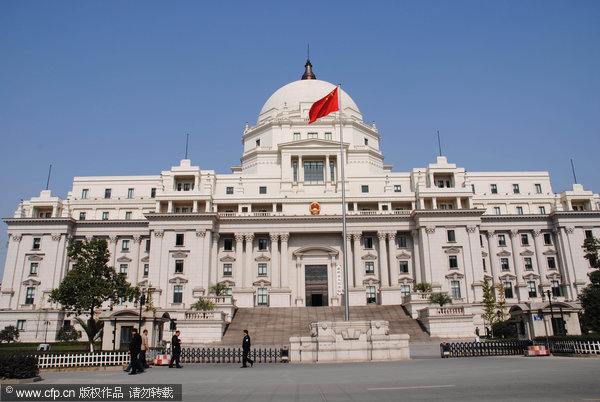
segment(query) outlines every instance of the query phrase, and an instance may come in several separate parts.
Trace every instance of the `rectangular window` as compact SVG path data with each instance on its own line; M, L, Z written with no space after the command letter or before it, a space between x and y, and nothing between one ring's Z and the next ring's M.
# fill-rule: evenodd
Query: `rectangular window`
M177 233L176 235L176 239L175 246L183 246L184 244L184 234L182 233Z
M401 285L401 294L402 296L406 296L410 294L411 292L411 286L409 285Z
M183 273L184 263L184 261L182 260L175 260L175 273Z
M529 281L527 282L529 297L537 297L537 292L536 285L535 281Z
M409 272L409 266L408 261L399 261L399 265L400 273L404 274L408 274Z
M526 234L521 234L521 245L526 246L530 245L529 244L528 235Z
M134 197L134 188L129 188L127 194L127 198L131 199L132 198Z
M362 185L361 188L361 192L364 193L368 193L369 191L369 186L367 185Z
M229 238L225 238L223 242L223 250L226 251L232 251L233 249L233 239Z
M518 194L520 193L519 184L513 184L513 192L514 194Z
M150 239L146 239L145 242L145 251L148 252L150 251L151 241Z
M458 259L456 255L453 255L449 256L449 268L452 269L457 269L458 267Z
M447 230L447 241L450 242L456 242L455 231L456 230Z
M541 194L542 193L542 189L541 184L535 184L535 189L537 194Z
M487 271L486 262L485 258L482 259L482 263L483 271L485 272Z
M108 220L109 218L109 212L105 211L103 212L102 213L102 220Z
M86 218L86 212L80 212L79 215L79 220L85 220Z
M125 220L131 220L132 218L132 212L130 211L126 211L125 214Z
M267 187L265 186L260 186L259 189L259 194L267 194Z
M501 211L500 207L494 207L494 214L497 215L501 215Z
M394 192L401 192L401 185L394 185Z
M25 300L25 304L31 305L34 304L35 287L27 287L26 291Z
M25 331L25 328L26 320L17 320L17 330L21 331Z
M491 193L493 194L497 194L498 193L497 186L496 184L492 184L490 185L491 189Z
M110 199L111 197L111 190L112 189L109 188L105 189L104 198L106 199Z
M325 132L324 137L325 140L332 140L332 133L330 132Z
M451 288L452 298L458 299L456 298L461 298L461 294L460 281L456 280L452 280L454 281L451 281Z
M32 249L35 250L40 250L41 238L33 238L33 242Z
M329 164L330 170L330 179L331 183L335 183L335 165L334 161L330 161L330 166Z
M501 246L506 246L506 238L504 234L499 234L498 237L498 245Z
M175 285L173 289L173 303L182 303L183 295L183 286L181 285Z
M88 197L89 189L82 189L82 193L81 198L83 199L87 199Z
M400 235L401 236L397 236L397 244L399 248L407 248L407 240L406 236Z
M552 294L554 297L558 297L562 296L562 289L559 283L560 282L556 280L552 280L554 281L551 281Z
M548 269L556 269L556 261L555 257L547 257L547 261Z
M519 206L517 206L516 209L518 215L522 215L524 214L523 207Z
M543 235L544 241L544 245L552 245L552 237L551 233L544 233Z
M122 251L129 251L130 247L130 241L128 239L124 239L122 242Z
M298 179L298 163L299 162L295 161L292 163L293 171L293 182L296 183L297 183Z
M303 161L304 167L304 182L307 184L322 184L324 181L324 161Z
M230 263L224 263L223 266L223 276L231 276L232 274L232 264Z
M260 147L261 143L261 141L262 140L258 139L255 141L256 147Z
M370 304L375 304L376 302L376 287L374 286L368 286L366 287L366 291L367 303Z
M265 238L259 238L258 241L258 249L259 251L263 251L267 250L267 239Z
M501 261L501 268L503 271L507 271L510 270L509 259L504 257L500 259Z
M143 270L143 276L146 277L149 275L149 265L147 262L145 265L144 263Z
M539 209L539 213L542 214L546 214L546 211L545 206L540 206Z
M293 135L293 141L299 141L301 138L301 134L298 132L294 132Z
M368 138L364 138L364 145L367 146L368 146L369 142L368 144Z
M525 270L530 271L534 270L533 269L532 258L530 257L525 257L524 260L524 264Z
M156 196L156 188L151 188L151 192L150 196L151 198L155 198Z
M119 271L120 274L127 275L128 265L129 264L120 264Z
M585 238L587 239L591 239L593 238L593 234L592 230L585 230Z
M230 195L234 193L234 188L232 187L226 187L226 194Z
M318 133L314 132L310 132L308 133L307 134L307 139L317 139L318 137Z
M38 266L39 266L37 262L32 262L30 265L30 275L37 275L38 273Z
M257 305L262 306L267 306L268 304L268 295L267 288L258 288L257 291Z
M366 261L365 264L365 273L368 274L374 274L374 262L372 261Z
M367 237L363 237L363 245L365 249L372 249L373 247L373 238L369 236L365 236Z
M267 274L267 264L265 263L258 263L258 275L261 276L266 276Z
M509 299L513 298L513 291L512 282L508 281L506 282L504 282L505 298Z

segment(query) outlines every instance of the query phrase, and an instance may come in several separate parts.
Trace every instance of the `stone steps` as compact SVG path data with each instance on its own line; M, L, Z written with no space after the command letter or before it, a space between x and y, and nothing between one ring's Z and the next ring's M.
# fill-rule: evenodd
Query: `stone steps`
M310 323L320 321L344 321L344 307L256 307L238 309L222 340L220 345L241 345L242 331L247 328L251 337L253 345L288 345L290 336L310 336L309 327ZM390 334L408 333L412 341L429 341L430 337L420 326L418 322L410 317L400 305L388 306L370 305L350 307L350 320L387 320L390 324Z

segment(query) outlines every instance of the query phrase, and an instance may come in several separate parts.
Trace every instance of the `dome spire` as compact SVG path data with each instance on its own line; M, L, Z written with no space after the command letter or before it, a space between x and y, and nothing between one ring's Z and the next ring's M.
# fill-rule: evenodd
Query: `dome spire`
M308 43L307 47L308 45L307 61L305 65L305 71L301 79L304 80L312 79L316 79L316 77L312 71L312 65L310 61L310 48Z

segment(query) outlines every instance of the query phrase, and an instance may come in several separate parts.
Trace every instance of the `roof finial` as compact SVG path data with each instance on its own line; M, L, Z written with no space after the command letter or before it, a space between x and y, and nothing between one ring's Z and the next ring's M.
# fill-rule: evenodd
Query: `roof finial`
M310 61L310 46L311 45L307 44L307 61L305 65L305 71L302 77L302 80L312 79L316 79L316 77L312 71L312 65Z

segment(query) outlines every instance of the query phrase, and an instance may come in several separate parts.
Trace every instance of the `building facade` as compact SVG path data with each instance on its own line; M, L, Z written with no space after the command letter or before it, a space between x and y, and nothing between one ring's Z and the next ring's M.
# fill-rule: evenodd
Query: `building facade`
M247 125L242 135L243 151L240 165L232 167L231 174L217 174L182 159L179 165L153 176L75 177L72 190L64 200L45 190L37 197L21 202L12 218L6 218L9 241L0 297L0 327L15 325L22 331L21 341L52 339L66 318L47 298L71 267L66 250L70 242L98 237L108 239L112 265L132 283L151 292L156 309L183 320L192 303L207 295L212 285L224 284L237 307L342 305L344 292L342 242L346 242L350 305L401 304L416 282L429 282L435 291L447 292L456 303L477 309L482 299L482 281L486 278L495 285L504 283L508 305L539 301L549 289L559 301L573 302L588 281L589 266L581 248L586 236L600 237L600 197L576 184L569 192L553 193L548 172L468 172L442 157L424 167L396 173L384 161L377 126L365 124L358 106L346 92L341 91L344 153L340 153L340 111L307 125L310 105L332 90L335 85L315 79L308 61L303 79L281 87L266 101L254 126ZM347 237L342 236L341 170L344 164L346 183ZM135 306L124 304L117 308L130 309Z

